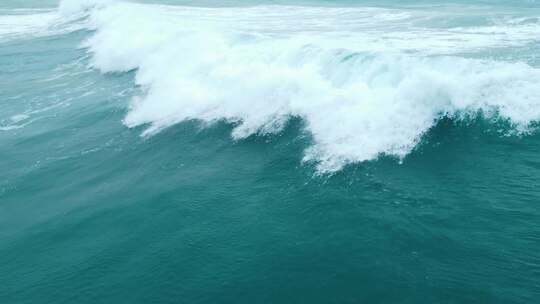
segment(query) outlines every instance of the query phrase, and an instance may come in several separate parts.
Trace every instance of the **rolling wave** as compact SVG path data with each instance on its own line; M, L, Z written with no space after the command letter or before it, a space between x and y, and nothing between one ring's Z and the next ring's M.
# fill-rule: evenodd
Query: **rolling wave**
M86 26L96 32L83 44L92 55L92 66L103 72L122 72L136 70L136 84L142 87L146 94L133 99L124 123L129 127L148 125L142 135L152 135L167 127L186 120L213 122L223 120L236 124L231 136L238 140L255 134L278 133L291 117L301 117L313 140L312 146L305 151L305 160L316 162L321 172L337 171L346 164L374 159L383 154L403 158L418 144L424 134L445 116L460 120L481 113L488 117L507 121L520 132L528 131L532 123L540 119L540 69L521 60L501 60L484 54L507 52L511 58L515 49L539 43L540 25L538 16L499 16L478 12L479 19L468 27L453 27L451 20L460 17L459 12L421 9L388 9L369 7L330 8L314 7L264 6L217 9L87 0L61 2L60 11L65 18L78 14L88 14Z

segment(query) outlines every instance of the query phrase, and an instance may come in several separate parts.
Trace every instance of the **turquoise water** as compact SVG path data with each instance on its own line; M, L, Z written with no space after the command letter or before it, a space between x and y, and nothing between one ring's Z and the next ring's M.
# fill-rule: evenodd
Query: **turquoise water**
M540 136L537 130L540 114L540 4L536 1L477 1L473 2L387 1L143 1L8 1L0 3L0 303L536 303L540 302Z

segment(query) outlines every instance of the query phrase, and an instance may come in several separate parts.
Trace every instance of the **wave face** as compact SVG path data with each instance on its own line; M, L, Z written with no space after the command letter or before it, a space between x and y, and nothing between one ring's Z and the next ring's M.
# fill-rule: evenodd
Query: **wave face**
M540 20L534 16L512 16L471 8L467 16L477 17L467 27L454 25L464 17L460 10L419 8L395 9L368 7L267 6L223 8L203 8L102 1L69 1L60 6L65 15L89 11L89 27L96 31L84 44L92 55L92 65L103 72L122 72L136 70L136 83L144 89L145 94L133 100L124 123L130 127L148 125L143 134L150 135L179 122L193 119L208 122L225 120L236 124L231 136L240 139L256 134L278 133L291 117L301 117L314 143L305 153L304 160L317 162L320 171L335 171L350 163L374 159L383 154L403 158L418 144L424 134L444 117L460 119L481 113L487 117L507 121L521 133L540 117L540 70L529 57L519 54L540 41Z

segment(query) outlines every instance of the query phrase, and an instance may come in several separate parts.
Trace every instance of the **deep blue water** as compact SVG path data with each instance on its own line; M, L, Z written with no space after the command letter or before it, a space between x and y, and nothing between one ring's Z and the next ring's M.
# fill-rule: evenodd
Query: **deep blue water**
M148 1L144 3L104 1L7 1L0 2L0 303L538 303L540 299L540 122L540 4L536 1L478 1L472 2L398 1Z

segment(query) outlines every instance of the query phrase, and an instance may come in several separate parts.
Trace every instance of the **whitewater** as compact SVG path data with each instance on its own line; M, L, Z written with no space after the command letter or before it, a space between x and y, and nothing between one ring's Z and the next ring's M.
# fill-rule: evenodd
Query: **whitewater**
M313 144L305 152L304 161L316 163L321 172L339 171L346 164L376 159L381 154L403 159L422 141L422 137L443 118L466 119L478 116L508 122L516 135L531 132L532 125L540 119L540 72L537 56L525 53L537 47L540 40L540 18L534 10L517 16L509 15L503 10L486 11L473 5L465 7L468 18L477 17L468 26L458 25L463 16L464 7L432 8L404 8L268 5L210 8L137 3L120 1L62 1L58 10L0 17L0 39L12 39L26 35L53 35L85 28L94 32L81 45L91 56L91 66L104 73L136 72L135 83L143 92L132 100L124 122L127 127L146 126L142 136L149 136L180 122L194 120L210 124L219 121L227 121L235 126L231 136L238 140L255 135L278 134L292 117L301 118Z

